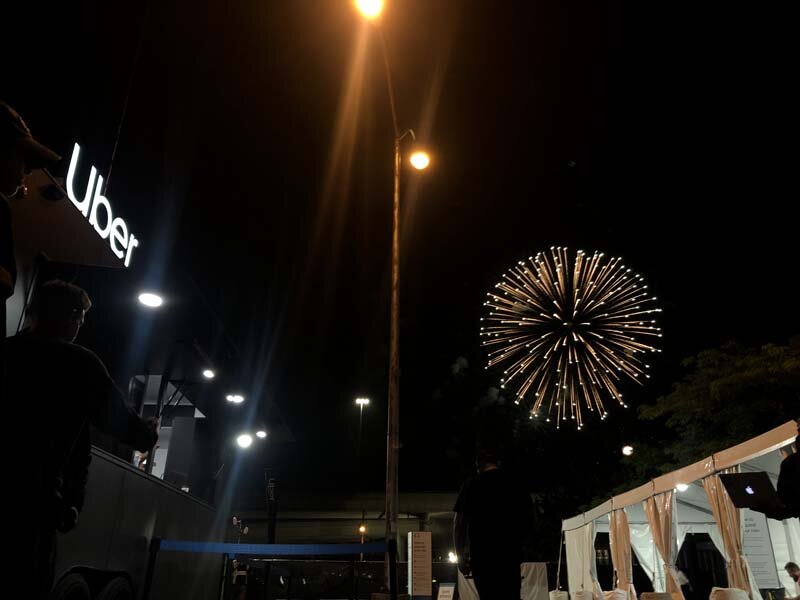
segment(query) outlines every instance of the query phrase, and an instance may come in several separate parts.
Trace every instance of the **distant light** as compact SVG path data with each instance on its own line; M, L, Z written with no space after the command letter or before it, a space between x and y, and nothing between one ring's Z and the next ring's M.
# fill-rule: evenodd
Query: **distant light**
M160 307L163 303L163 298L159 295L155 293L151 292L141 292L138 297L139 302L145 306L152 308L156 308Z
M235 404L240 404L244 401L244 397L242 395L238 394L229 394L225 397L227 401Z
M182 486L181 489L183 492L188 493L189 493L190 489L189 486Z
M209 380L214 378L215 377L215 373L213 370L209 369L205 369L202 373L203 377L204 377Z
M242 448L247 448L251 446L253 442L252 436L248 434L242 434L237 437L237 444Z
M358 405L363 406L368 405L370 404L370 400L371 399L362 397L360 398L356 398L355 403Z
M358 529L358 532L361 534L365 534L367 531L367 527L363 524L361 524Z
M448 553L448 562L452 563L456 563L458 562L458 558L457 556L454 552L450 551Z
M634 448L630 445L626 445L624 446L623 446L621 451L624 456L629 456L633 455L634 451Z
M267 437L267 432L263 430L259 430L256 432L256 436L261 439L263 439Z
M369 20L373 20L379 17L382 11L383 5L383 0L355 0L355 4L360 13Z
M422 151L416 151L411 154L410 158L410 162L413 167L418 170L424 170L429 166L430 162L430 156L426 152Z
M688 490L690 485L682 483L678 483L676 486L677 491L680 492L684 492Z

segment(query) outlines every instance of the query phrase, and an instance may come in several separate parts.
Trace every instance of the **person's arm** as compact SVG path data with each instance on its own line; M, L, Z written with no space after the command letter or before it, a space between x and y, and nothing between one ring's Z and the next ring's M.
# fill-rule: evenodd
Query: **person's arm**
M471 572L470 561L470 551L468 510L470 491L472 480L468 480L462 487L453 510L455 514L453 530L454 546L458 562L458 569L464 576L468 576Z
M4 195L0 194L0 301L5 302L6 298L10 297L13 293L16 277L16 263L14 257L14 252L10 208Z
M92 353L85 349L85 377L83 381L86 387L90 421L98 429L112 436L121 442L127 444L140 451L148 451L155 445L157 438L155 419L144 420L135 413L127 404L122 393L111 378L102 362Z
M458 561L458 568L465 576L469 575L470 571L469 559L470 555L468 529L468 523L464 512L456 512L454 520L454 545L456 554Z
M58 530L65 533L74 528L77 523L79 513L82 511L85 499L85 491L88 478L88 471L91 460L91 441L88 424L84 424L76 439L75 443L62 472L63 482L61 489L61 503Z
M784 519L793 517L800 518L800 455L794 453L781 462L777 486L777 494L783 507L782 517L771 517L776 518Z

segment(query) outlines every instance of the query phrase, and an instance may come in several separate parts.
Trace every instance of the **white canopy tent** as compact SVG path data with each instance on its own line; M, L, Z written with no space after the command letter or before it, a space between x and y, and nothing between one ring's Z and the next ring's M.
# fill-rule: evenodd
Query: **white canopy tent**
M700 461L659 477L641 486L618 495L587 512L562 521L562 530L565 539L569 589L571 593L590 590L599 595L600 589L596 574L594 540L597 532L609 532L612 548L612 559L618 580L617 586L635 598L631 580L628 547L635 553L640 564L651 579L655 590L671 592L678 598L682 597L675 562L687 534L706 533L727 562L730 587L745 589L755 599L760 598L759 587L785 587L792 591L793 583L783 569L784 563L800 559L800 525L797 519L778 521L764 518L762 514L734 509L715 475L725 471L765 471L776 484L782 457L779 450L792 443L797 435L797 423L790 421L780 427ZM771 580L775 585L764 585Z

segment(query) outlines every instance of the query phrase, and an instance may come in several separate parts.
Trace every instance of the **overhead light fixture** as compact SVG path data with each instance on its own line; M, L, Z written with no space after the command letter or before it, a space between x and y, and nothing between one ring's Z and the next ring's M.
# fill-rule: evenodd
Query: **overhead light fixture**
M355 4L360 13L368 20L373 20L379 17L383 8L383 0L355 0Z
M240 448L247 448L251 446L253 442L253 437L249 434L242 434L237 437L236 441Z
M355 403L358 405L362 406L369 405L370 403L370 398L361 397L360 398L356 398Z
M227 401L235 404L240 404L244 401L244 397L242 395L238 394L229 394L225 397Z
M157 308L163 305L163 298L159 295L153 292L141 292L138 297L139 302L143 305L150 308Z
M451 563L456 563L458 562L458 558L456 554L454 552L450 551L448 553L448 562Z
M424 170L429 166L430 162L430 157L427 152L421 151L414 151L411 155L409 160L412 166L417 170Z
M202 371L202 373L203 377L210 380L214 378L216 374L215 373L212 369L206 369Z
M261 439L263 439L267 437L267 432L263 430L259 430L256 432L256 436Z

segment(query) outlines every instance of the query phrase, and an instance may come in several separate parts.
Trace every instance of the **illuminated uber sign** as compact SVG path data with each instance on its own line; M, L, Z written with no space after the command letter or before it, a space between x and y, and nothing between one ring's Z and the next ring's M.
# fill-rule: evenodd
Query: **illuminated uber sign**
M74 190L74 180L80 153L80 146L76 143L73 150L66 181L66 189L68 197L74 205L89 221L101 238L108 239L112 252L120 259L124 259L125 268L130 265L133 249L139 245L139 241L128 229L126 222L120 217L114 218L110 202L102 193L103 176L98 175L96 168L92 165L83 199L79 199Z

